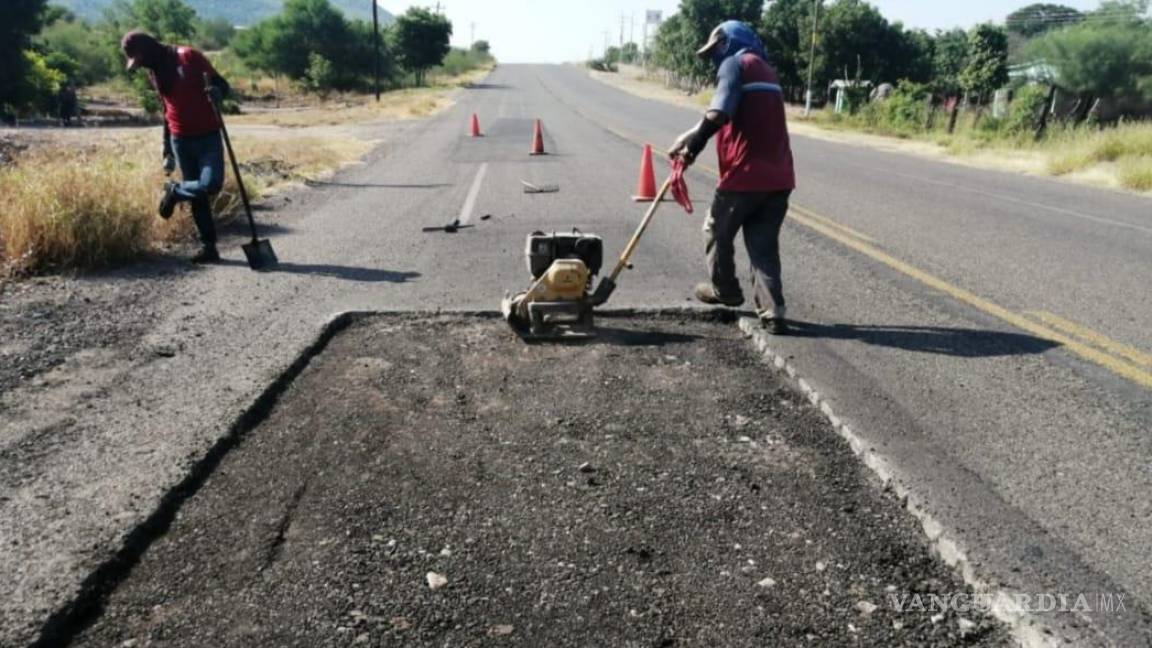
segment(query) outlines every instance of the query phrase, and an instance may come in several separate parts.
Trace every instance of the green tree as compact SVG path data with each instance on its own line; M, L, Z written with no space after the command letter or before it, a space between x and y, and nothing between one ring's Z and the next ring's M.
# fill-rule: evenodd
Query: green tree
M861 0L837 0L828 7L825 18L821 20L820 39L817 55L817 68L820 78L826 81L844 76L846 70L849 78L854 78L859 70L861 78L881 82L894 82L905 79L921 82L927 81L930 74L930 46L912 32L906 32L900 23L890 24L875 7Z
M794 100L799 99L806 87L809 58L811 50L815 4L812 0L777 0L768 5L762 22L761 29L768 54L777 69L785 94Z
M424 85L427 70L441 63L450 50L449 44L452 33L452 24L445 16L419 7L413 7L397 18L389 31L397 57L402 67L414 74L416 85Z
M281 74L312 87L321 79L332 89L351 89L361 86L372 73L374 55L372 26L364 21L349 21L326 0L287 0L283 13L265 20L238 34L233 43L234 52L249 66L273 74ZM386 51L381 54L382 77L391 78L391 60ZM314 54L330 64L333 70L317 76Z
M640 58L640 53L639 46L633 42L627 42L620 50L620 59L623 63L632 64L639 62Z
M1087 15L1095 25L1122 25L1137 26L1142 25L1149 28L1150 21L1148 17L1149 8L1152 3L1148 0L1103 0L1097 10Z
M753 26L760 24L763 14L764 0L680 0L679 13L682 17L681 29L685 32L683 37L688 49L688 58L682 60L683 72L698 79L710 78L714 72L710 63L701 61L693 56L694 51L706 42L713 29L721 23L730 20L738 20Z
M1086 22L1070 28L1050 33L1034 43L1031 50L1038 58L1042 58L1056 70L1056 84L1067 90L1080 94L1083 110L1077 119L1084 119L1093 99L1134 98L1152 98L1152 40L1147 27L1135 22L1124 24L1100 24Z
M697 42L694 31L687 24L681 14L675 14L662 23L655 37L652 59L656 65L665 69L672 75L671 81L678 85L682 85L686 82L690 85L695 85L700 77L700 69L693 53L702 44Z
M472 44L471 49L473 51L481 54L485 56L490 56L490 43L486 40L478 40Z
M1021 8L1007 16L1006 25L1009 32L1027 38L1031 38L1051 30L1071 25L1083 19L1083 14L1076 9L1062 5L1045 3L1036 3Z
M46 0L8 0L5 4L3 20L0 20L0 112L5 113L17 111L34 98L28 76L34 62L25 54L32 44L32 36L38 32L41 27Z
M110 45L111 38L106 36L93 26L70 17L66 16L54 21L41 31L35 42L38 49L47 53L46 57L51 66L66 72L72 81L80 85L88 85L110 79L120 67L120 61L116 55L116 49ZM63 58L69 59L74 68L70 71L65 70L55 62Z
M958 79L962 89L977 96L981 102L988 97L997 89L1005 85L1008 81L1007 59L1008 53L1007 33L1001 28L990 24L982 24L972 29L969 35L967 62Z
M221 50L229 45L236 33L236 29L231 22L223 18L210 19L198 21L196 25L196 43L199 48L210 51Z
M968 62L969 40L968 35L964 30L958 28L947 31L938 31L934 39L934 52L932 62L932 77L931 85L936 93L948 96L954 96L961 92L960 76Z
M106 13L107 22L117 37L128 30L137 29L147 32L163 42L191 42L197 31L197 13L182 0L118 0Z
M335 69L332 63L319 54L314 52L309 55L309 64L305 78L307 86L312 90L324 95L338 83Z

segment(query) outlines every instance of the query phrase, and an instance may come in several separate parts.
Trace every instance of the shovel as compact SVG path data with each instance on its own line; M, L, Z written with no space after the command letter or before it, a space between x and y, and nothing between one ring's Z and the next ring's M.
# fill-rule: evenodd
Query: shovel
M241 245L251 270L262 270L270 268L278 264L278 260L269 241L265 239L259 239L248 196L220 108L209 94L209 100L217 117L231 165L239 190L251 232L251 242ZM209 75L205 73L204 78L206 91L210 86L210 80Z

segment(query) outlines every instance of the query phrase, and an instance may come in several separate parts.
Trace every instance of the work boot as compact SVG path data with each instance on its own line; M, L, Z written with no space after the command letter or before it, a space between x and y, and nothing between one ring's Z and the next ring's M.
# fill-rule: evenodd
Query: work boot
M701 283L696 286L695 291L695 296L697 300L706 304L715 305L722 305L732 307L738 307L744 304L744 296L738 295L727 297L719 296L716 292L714 287L709 283Z
M158 211L159 216L167 221L173 214L179 198L176 192L179 183L173 181L169 181L165 183L162 197L159 204Z
M788 335L790 331L786 321L783 317L769 317L767 318L762 318L761 321L762 327L768 331L772 335L779 336Z
M190 259L193 264L206 264L218 262L222 259L221 258L215 246L211 245L205 245L200 252L195 255Z

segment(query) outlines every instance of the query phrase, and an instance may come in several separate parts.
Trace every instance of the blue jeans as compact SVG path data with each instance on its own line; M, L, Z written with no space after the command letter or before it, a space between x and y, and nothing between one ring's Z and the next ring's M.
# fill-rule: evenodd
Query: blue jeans
M221 191L224 180L224 153L222 140L219 131L205 135L192 137L172 138L173 151L180 167L183 181L177 186L176 193L181 202L186 201L191 203L193 217L198 230L201 242L206 246L215 246L217 239L216 230L211 208L211 197Z

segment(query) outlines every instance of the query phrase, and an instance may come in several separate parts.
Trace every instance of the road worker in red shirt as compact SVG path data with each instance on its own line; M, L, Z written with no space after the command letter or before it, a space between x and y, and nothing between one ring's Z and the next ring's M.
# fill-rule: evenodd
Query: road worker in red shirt
M211 102L219 103L231 88L201 52L191 47L165 45L146 33L134 31L123 36L121 47L127 59L127 69L145 68L163 103L165 121L163 159L165 171L170 173L179 165L182 182L167 182L158 209L161 218L170 218L179 202L189 202L203 248L191 260L195 263L211 263L219 261L216 230L211 207L211 198L222 189L224 178L224 154L219 122Z
M787 333L778 236L788 209L790 195L796 184L782 92L775 69L769 64L762 42L751 28L739 21L727 21L718 26L697 54L717 66L717 89L712 103L699 125L680 136L668 153L691 165L712 136L718 135L719 184L704 228L709 281L696 287L695 296L704 303L742 306L745 299L735 272L734 239L741 230L751 262L755 307L764 326L773 334Z

